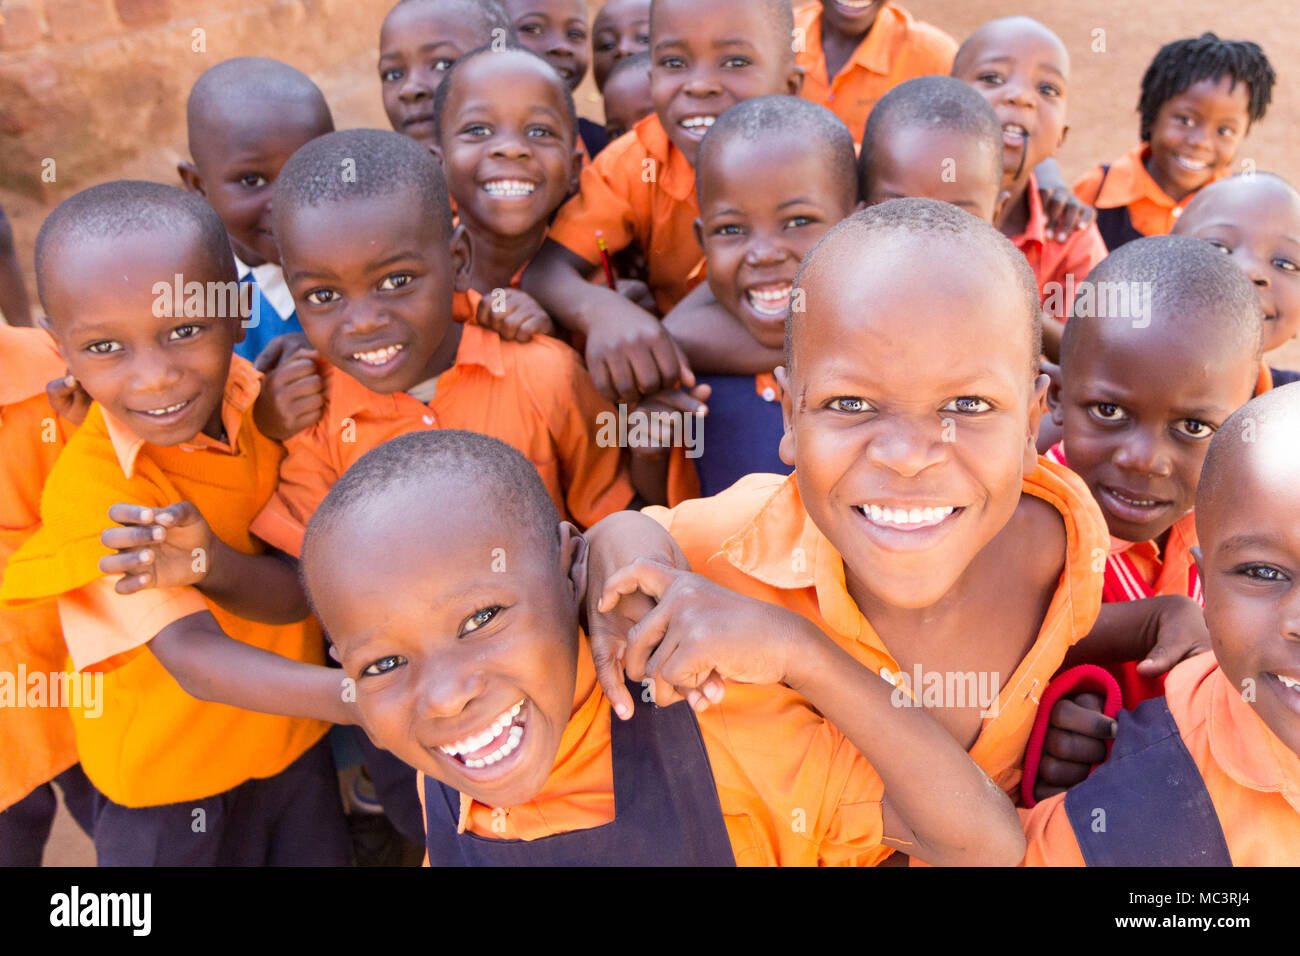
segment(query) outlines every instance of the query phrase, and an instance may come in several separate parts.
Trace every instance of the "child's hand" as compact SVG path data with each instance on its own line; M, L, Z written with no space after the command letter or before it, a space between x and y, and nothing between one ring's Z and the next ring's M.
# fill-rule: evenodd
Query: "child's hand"
M1046 228L1049 236L1062 243L1067 242L1074 231L1087 228L1096 218L1096 209L1080 200L1063 183L1055 184L1040 183L1039 194L1047 224Z
M319 356L301 333L290 333L272 339L258 356L253 365L266 376L254 407L254 420L261 433L278 441L283 441L314 425L322 416L324 407L323 384L317 364Z
M1191 598L1179 595L1167 595L1148 599L1159 604L1149 626L1154 632L1148 640L1149 651L1144 660L1137 664L1137 671L1140 676L1151 678L1164 674L1183 660L1212 649L1203 609Z
M1106 744L1115 737L1116 722L1102 712L1105 702L1100 694L1083 693L1071 698L1060 699L1052 709L1034 790L1034 800L1042 801L1079 783L1087 777L1093 765L1102 762L1106 756Z
M622 597L639 591L657 602L628 633L623 665L632 680L654 679L656 705L665 706L664 685L686 699L697 712L723 699L725 679L746 683L779 683L786 680L808 623L798 615L777 606L739 595L694 573L682 571L651 560L640 559L608 577L597 608L602 611L612 610Z
M46 395L51 407L57 414L76 426L80 426L88 413L92 400L70 372L63 377L53 380L46 385Z
M654 297L647 283L638 279L618 278L616 282L617 291L626 299L648 312L653 313L657 307Z
M190 502L180 502L161 510L132 504L116 504L109 509L108 518L122 526L106 529L101 536L101 544L117 552L100 560L99 568L103 573L124 575L114 586L118 594L130 594L151 587L163 588L198 585L205 579L211 566L216 538L200 511Z
M648 443L644 446L629 443L630 453L637 457L656 460L667 457L673 445L675 431L679 437L685 432L682 428L674 429L672 422L675 417L687 415L706 416L708 411L707 401L711 394L711 386L702 383L689 390L670 389L642 399L634 410L648 415L649 426L647 430Z
M529 342L534 335L554 335L555 326L549 314L528 294L514 288L501 288L483 296L476 311L476 321L482 327L493 330L505 341Z
M586 363L597 390L615 403L633 405L643 396L674 388L680 383L689 389L694 388L695 380L684 355L656 318L630 303L623 303L619 308L611 310L587 328Z

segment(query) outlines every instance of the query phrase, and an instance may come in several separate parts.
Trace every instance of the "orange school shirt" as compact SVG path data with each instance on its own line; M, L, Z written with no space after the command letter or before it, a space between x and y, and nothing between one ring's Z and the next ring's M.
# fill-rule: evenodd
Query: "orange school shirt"
M1094 222L1084 229L1072 231L1066 242L1062 243L1048 237L1046 219L1039 194L1036 175L1030 172L1026 196L1029 206L1029 216L1024 231L1010 239L1029 261L1038 284L1043 305L1053 317L1063 321L1069 317L1077 288L1094 266L1107 256L1107 249Z
M694 571L741 594L787 608L810 620L865 666L898 685L901 667L857 607L846 587L843 560L807 514L800 498L796 476L750 475L723 492L669 509L649 508L644 512L663 524L683 550ZM1082 481L1066 469L1040 458L1039 468L1023 482L1023 492L1049 502L1061 516L1068 536L1064 568L1036 641L1000 689L992 716L986 717L970 755L1007 794L1017 794L1024 755L1041 694L1071 646L1090 632L1100 607L1101 575L1092 568L1094 551L1104 550L1107 539L1105 520Z
M656 113L640 120L629 133L610 143L581 174L579 192L560 208L548 236L597 269L601 262L595 231L602 230L610 256L634 244L644 252L648 267L648 283L661 314L665 314L704 278L696 269L705 256L694 235L693 222L699 215L695 186L695 170L685 155L672 144Z
M1111 164L1108 173L1099 165L1090 170L1074 184L1073 191L1080 200L1101 209L1126 207L1133 227L1144 236L1168 234L1185 208L1198 195L1199 189L1176 202L1159 186L1147 171L1145 164L1150 157L1150 144L1143 143L1135 147ZM1212 182L1231 175L1231 168L1224 168L1214 175Z
M250 779L270 777L285 769L329 729L325 722L262 714L199 700L186 694L146 645L165 627L196 612L210 611L227 636L288 658L323 665L323 638L314 618L279 627L239 619L191 587L146 590L132 595L116 595L112 581L98 570L98 560L112 552L99 542L112 504L127 502L159 508L182 501L193 502L223 543L249 555L264 549L249 533L249 524L272 493L283 449L257 431L251 413L262 376L238 355L233 359L223 398L222 419L229 442L199 436L190 444L166 448L146 443L94 404L53 468L41 499L42 526L10 560L0 594L4 606L19 608L56 598L72 668L84 674L103 674L103 700L99 712L71 709L78 753L87 776L110 800L131 808L205 798L229 790Z
M73 728L66 708L51 705L48 675L62 673L66 653L56 607L48 604L24 609L0 609L0 681L9 680L13 699L0 698L0 812L77 762ZM65 366L49 336L43 330L0 325L0 584L10 557L40 528L40 491L74 428L54 412L45 395L45 383L65 374ZM40 675L33 686L30 675Z
M1213 653L1207 652L1180 663L1167 676L1165 698L1181 737L1202 776L1235 866L1294 866L1300 858L1300 757L1276 737L1219 667ZM1022 866L1084 866L1084 861L1064 808L1064 792L1037 804L1031 811L1020 810L1029 846Z
M949 75L958 46L951 36L929 24L915 20L907 10L893 3L886 3L880 10L873 25L839 73L833 78L829 77L822 37L822 6L814 1L795 12L796 63L806 70L801 95L806 99L830 109L847 125L856 144L861 142L869 114L876 102L896 86L910 79L931 74Z
M732 684L722 702L696 715L711 767L727 832L738 866L871 865L893 852L883 845L882 786L874 771L851 743L795 693L780 685L765 685L741 696ZM505 811L503 832L500 811L461 794L460 829L483 837L527 840L607 824L615 819L611 738L611 708L597 682L586 637L581 638L573 713L563 733L553 771L536 798ZM420 775L418 790L423 802L424 774Z
M596 392L576 352L554 339L537 335L528 343L505 342L495 333L475 325L464 325L454 365L438 378L436 394L428 405L406 393L378 394L340 370L326 365L322 373L325 404L324 415L313 427L287 440L277 491L253 524L252 533L288 554L299 555L307 522L339 477L367 451L398 435L434 428L462 429L490 435L515 447L535 465L560 514L586 526L628 505L634 496L623 454L618 446L600 447L597 438L602 413L617 417L614 408Z

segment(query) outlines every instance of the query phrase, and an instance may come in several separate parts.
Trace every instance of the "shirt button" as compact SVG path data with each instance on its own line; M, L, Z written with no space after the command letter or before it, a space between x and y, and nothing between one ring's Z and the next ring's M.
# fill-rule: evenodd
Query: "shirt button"
M761 397L767 402L773 402L776 398L776 393L774 389L770 387L767 387L762 390Z
M879 674L883 679L892 684L894 683L894 676L888 667L882 666L879 671Z
M1172 217L1176 218L1180 217L1183 211L1183 207L1175 207L1172 211Z
M435 421L434 417L430 416L422 416L423 421L426 425L430 426L434 425Z

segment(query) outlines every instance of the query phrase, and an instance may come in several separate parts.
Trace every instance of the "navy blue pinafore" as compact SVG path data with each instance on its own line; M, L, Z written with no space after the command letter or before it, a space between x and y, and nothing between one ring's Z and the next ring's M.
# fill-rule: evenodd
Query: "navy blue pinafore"
M458 833L460 793L430 777L425 777L426 841L430 866L735 866L735 860L725 826L712 771L695 715L684 700L662 709L641 700L642 686L628 683L636 706L629 722L611 716L611 733L615 820L598 827L556 834L529 841L489 838L470 833Z

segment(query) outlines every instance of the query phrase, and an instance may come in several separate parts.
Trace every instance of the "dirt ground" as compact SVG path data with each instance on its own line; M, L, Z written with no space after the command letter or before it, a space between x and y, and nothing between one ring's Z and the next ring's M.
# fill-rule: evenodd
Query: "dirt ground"
M1227 38L1254 40L1262 45L1280 75L1270 113L1247 137L1239 158L1254 160L1257 169L1276 171L1293 182L1300 182L1300 73L1291 68L1300 57L1300 5L1269 0L1143 0L1041 0L1034 4L1012 0L903 0L913 15L941 27L959 40L989 18L1019 13L1032 14L1058 33L1072 53L1069 99L1070 133L1058 159L1069 182L1095 163L1112 161L1138 141L1136 106L1141 75L1160 44L1210 29ZM345 65L321 83L340 127L387 126L380 102L374 55ZM61 813L46 854L46 865L92 865L94 849L67 816ZM175 182L175 164L185 151L182 143L160 144L157 152L125 169L104 170L104 179L131 176ZM5 193L0 198L15 225L23 259L28 266L36 230L48 210L32 200ZM578 104L583 113L600 118L599 104L589 83L579 91ZM1273 355L1274 364L1300 368L1300 341Z

